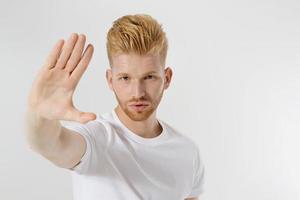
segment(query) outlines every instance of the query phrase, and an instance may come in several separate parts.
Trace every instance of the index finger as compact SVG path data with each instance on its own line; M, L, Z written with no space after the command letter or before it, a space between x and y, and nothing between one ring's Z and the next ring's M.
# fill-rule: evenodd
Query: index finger
M44 64L44 66L46 69L50 69L54 67L58 59L62 49L64 42L65 41L61 39L59 40L58 40L52 49L49 55L48 55Z
M89 44L85 50L85 51L80 61L76 67L71 73L70 78L74 79L76 83L77 82L78 82L81 77L86 69L92 57L94 49L92 44Z

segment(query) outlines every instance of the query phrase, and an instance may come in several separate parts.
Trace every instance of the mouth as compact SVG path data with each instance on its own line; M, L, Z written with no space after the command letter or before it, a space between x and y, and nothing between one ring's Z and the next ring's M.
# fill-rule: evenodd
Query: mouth
M132 103L134 104L130 104L130 106L148 106L148 104L144 103Z
M131 104L130 107L134 109L136 111L141 111L145 109L148 105L149 104L143 104L139 103L141 104Z

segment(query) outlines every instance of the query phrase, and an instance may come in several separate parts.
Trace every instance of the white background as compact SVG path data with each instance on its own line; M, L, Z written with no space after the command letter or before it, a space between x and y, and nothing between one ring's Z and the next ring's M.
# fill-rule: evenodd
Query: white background
M32 1L0 0L0 59L1 119L0 134L0 200L45 200L72 199L71 177L68 171L57 167L47 160L27 148L24 133L24 116L28 91L37 71L41 66L53 45L60 38L66 39L72 32L85 33L88 41L95 46L94 56L86 72L79 83L74 96L74 103L80 110L101 113L109 111L116 105L116 101L105 80L105 70L108 66L105 46L106 34L115 19L126 14L147 13L162 23L169 39L168 66L172 67L174 74L171 86L166 92L159 107L158 116L196 141L199 146L206 168L205 200L300 200L300 163L299 159L300 145L300 93L300 1L268 1L264 0L206 1L123 1L110 0L78 1L64 0Z

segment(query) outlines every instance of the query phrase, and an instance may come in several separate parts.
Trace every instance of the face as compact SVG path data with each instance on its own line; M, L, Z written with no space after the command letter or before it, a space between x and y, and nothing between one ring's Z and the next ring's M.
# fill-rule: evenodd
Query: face
M172 71L168 66L165 70L160 61L160 57L157 55L143 55L143 56L131 53L132 54L119 54L112 57L112 67L106 71L106 77L110 88L114 93L119 104L119 105L124 112L131 120L138 121L146 120L157 108L163 95L164 90L168 88L172 77Z

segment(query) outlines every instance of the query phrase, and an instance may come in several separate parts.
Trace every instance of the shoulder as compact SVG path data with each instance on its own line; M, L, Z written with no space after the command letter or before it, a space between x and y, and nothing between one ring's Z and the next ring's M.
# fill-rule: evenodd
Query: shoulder
M174 126L162 120L160 120L164 125L164 126L167 130L171 138L171 140L178 142L182 146L184 146L190 150L190 152L194 153L196 154L199 149L198 145L197 144L187 133L184 133Z
M109 121L105 119L102 115L98 114L95 116L97 116L95 120L92 120L88 122L83 124L84 123L74 122L76 121L68 122L62 126L73 130L80 133L84 134L95 135L99 133L107 133L110 127L110 125Z

